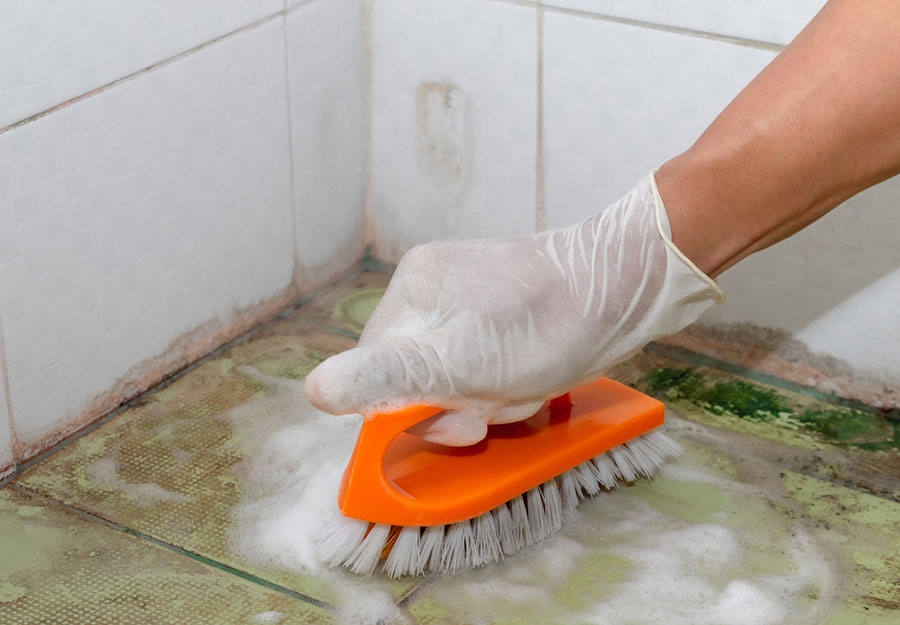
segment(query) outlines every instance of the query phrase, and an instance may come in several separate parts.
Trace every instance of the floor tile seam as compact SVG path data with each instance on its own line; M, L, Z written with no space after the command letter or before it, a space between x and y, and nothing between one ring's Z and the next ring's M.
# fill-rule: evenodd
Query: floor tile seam
M84 100L142 76L167 66L223 41L250 31L280 17L284 17L286 12L282 9L252 21L219 36L208 40L149 65L94 88L0 128L0 135L38 120L61 110L71 105Z
M219 570L245 580L296 599L325 610L334 610L335 606L331 604L229 565L208 556L174 545L152 535L111 520L27 487L19 484L10 484L10 488L37 499L45 503L53 505L73 514L86 521L104 526L180 555L199 563Z
M771 51L779 52L785 48L784 44L749 38L729 35L698 29L618 16L585 10L568 8L542 2L541 6L547 12L620 24L686 36L722 42L740 46Z
M348 338L358 341L360 337L360 334L354 333L345 329L325 323L298 313L294 311L289 311L286 316L295 321L302 322L323 330Z

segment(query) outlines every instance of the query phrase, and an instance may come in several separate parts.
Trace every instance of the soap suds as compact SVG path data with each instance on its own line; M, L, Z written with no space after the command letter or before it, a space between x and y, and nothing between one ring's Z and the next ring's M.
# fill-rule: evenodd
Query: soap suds
M341 477L350 457L362 419L361 415L333 416L316 411L305 398L303 382L268 376L251 367L241 367L240 371L267 386L268 392L254 397L219 417L227 419L234 429L234 441L242 447L244 460L234 468L246 497L234 510L229 541L233 551L262 566L312 575L322 580L335 596L325 598L337 606L337 617L341 623L394 625L411 622L403 610L395 605L389 582L382 577L359 577L342 568L333 570L316 557L316 538L325 526L341 517L336 500Z
M673 484L700 485L728 498L729 507L710 516L710 522L691 522L641 494L647 487L619 488L584 503L569 517L560 533L497 564L461 574L437 577L417 591L410 610L444 610L453 622L488 623L533 615L535 622L554 621L617 625L772 625L822 622L834 590L830 562L810 534L770 507L775 498L760 487L741 483L713 470L684 463L666 466L662 475ZM235 469L245 497L234 513L230 542L234 551L261 565L313 575L323 580L333 595L327 599L338 606L338 618L345 623L412 623L408 613L394 604L390 585L382 576L360 577L341 569L331 569L317 560L314 539L322 527L339 517L335 493L352 449L361 420L360 416L334 417L315 410L304 397L302 382L269 377L247 366L240 370L266 385L268 390L226 413L245 458ZM677 492L664 491L677 501Z

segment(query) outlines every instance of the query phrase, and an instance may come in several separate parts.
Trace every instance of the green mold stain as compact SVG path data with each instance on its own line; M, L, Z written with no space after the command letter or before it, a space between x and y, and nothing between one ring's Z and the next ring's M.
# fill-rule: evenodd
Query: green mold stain
M769 422L782 429L803 431L811 436L811 440L818 440L838 445L845 445L871 450L900 448L900 436L896 435L895 426L880 415L859 410L824 404L817 407L801 409L775 390L741 380L729 379L712 382L701 373L690 369L658 368L647 373L644 382L649 392L661 395L663 399L685 401L716 416L731 415L752 422Z
M27 589L8 582L0 582L0 603L11 603L27 595Z
M717 415L728 413L744 418L756 420L771 420L783 413L790 413L791 409L777 392L739 380L719 380L710 385L701 373L694 371L687 371L678 377L674 377L674 372L666 372L659 374L655 380L657 386L667 380L669 384L665 395L686 400Z
M796 418L803 426L835 442L861 445L878 443L896 447L900 441L895 440L893 426L884 419L876 415L852 409L835 408L817 410L809 409L800 414Z
M359 290L344 297L335 305L332 312L333 318L349 331L360 333L376 307L385 293L385 288L379 287Z
M677 384L679 380L690 372L686 369L662 368L658 368L652 370L647 373L645 379L647 386L649 392L654 393L667 389Z

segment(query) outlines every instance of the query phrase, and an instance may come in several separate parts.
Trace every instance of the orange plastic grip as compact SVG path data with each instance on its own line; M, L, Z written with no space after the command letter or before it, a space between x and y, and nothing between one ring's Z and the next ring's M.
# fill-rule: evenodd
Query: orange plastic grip
M469 447L448 447L429 442L405 432L410 427L441 412L440 407L414 406L391 413L369 415L365 418L355 449L340 485L338 505L345 516L377 523L423 526L453 523L480 515L591 458L661 425L664 419L663 403L621 384L605 378L591 384L578 387L528 419L517 423L489 426L487 438Z

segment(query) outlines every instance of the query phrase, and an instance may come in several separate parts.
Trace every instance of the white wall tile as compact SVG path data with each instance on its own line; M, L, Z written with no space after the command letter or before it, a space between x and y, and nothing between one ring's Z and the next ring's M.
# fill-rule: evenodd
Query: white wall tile
M545 13L543 50L544 150L547 226L554 227L569 225L605 207L627 192L639 178L689 147L728 102L775 56L774 52L639 27L554 13Z
M544 0L545 5L581 10L603 15L639 20L653 23L772 43L788 44L815 15L827 0Z
M373 5L372 135L371 139L372 213L377 254L392 261L414 244L442 237L465 236L511 236L533 232L535 223L536 115L536 8L481 0L445 0L430 2L415 0L377 0Z
M326 282L359 259L364 249L365 189L364 8L363 0L317 0L290 13L287 19L291 116L297 240L303 287Z
M12 469L14 463L14 459L11 442L11 434L5 386L2 370L0 368L0 479Z
M58 427L95 395L109 388L133 365L162 352L175 337L213 318L228 319L235 311L274 294L291 283L293 251L283 18L279 18L15 129L0 135L0 298L16 432L26 445Z
M283 9L282 0L72 0L57 3L50 0L0 0L0 128L56 105Z

